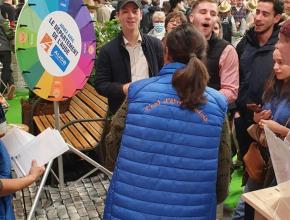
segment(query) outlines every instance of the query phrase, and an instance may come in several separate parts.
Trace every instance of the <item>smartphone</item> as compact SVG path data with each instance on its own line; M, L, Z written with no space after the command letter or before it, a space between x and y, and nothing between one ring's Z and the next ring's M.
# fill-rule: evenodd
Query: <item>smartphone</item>
M247 104L247 108L253 111L254 112L258 113L262 111L263 110L261 106L254 103L252 104Z

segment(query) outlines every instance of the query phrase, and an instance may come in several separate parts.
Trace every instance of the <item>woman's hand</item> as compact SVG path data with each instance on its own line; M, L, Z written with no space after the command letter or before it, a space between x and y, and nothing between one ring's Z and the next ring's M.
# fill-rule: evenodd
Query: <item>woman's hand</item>
M275 121L271 120L267 120L261 119L263 120L260 120L259 124L260 128L261 126L263 129L266 124L268 128L273 132L283 137L285 137L287 134L289 130L288 128L282 125Z
M272 114L271 110L262 110L262 111L258 113L254 112L254 116L253 120L257 123L259 123L261 119L262 120L266 120L271 118Z
M0 188L0 197L3 196L9 195L27 187L37 180L43 173L45 169L44 166L41 167L37 165L36 161L34 160L33 159L32 164L29 174L24 177L20 178L10 179L0 179L0 180L2 183L2 191Z
M33 179L35 181L44 173L45 169L45 168L43 165L42 167L38 166L36 161L34 159L32 162L31 170L30 168L29 174Z

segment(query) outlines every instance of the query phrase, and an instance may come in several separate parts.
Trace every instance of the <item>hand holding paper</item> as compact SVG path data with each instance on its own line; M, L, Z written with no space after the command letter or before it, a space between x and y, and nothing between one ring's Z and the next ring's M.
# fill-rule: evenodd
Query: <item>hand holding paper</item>
M262 127L267 126L270 130L276 134L281 135L279 136L285 137L287 135L288 129L288 128L284 126L273 120L262 120L264 119L260 120L259 125Z
M14 127L1 139L4 143L11 158L13 166L18 177L26 176L30 173L31 169L31 161L36 160L39 166L43 166L51 160L59 156L65 152L69 149L67 145L58 131L50 128L48 128L37 136L35 137L28 133L23 131L16 127ZM32 166L33 174L36 174L34 169L36 168Z
M36 160L33 160L31 164L31 168L29 172L29 176L30 174L35 182L44 172L45 170L45 167L43 166L39 167L41 166L38 166Z

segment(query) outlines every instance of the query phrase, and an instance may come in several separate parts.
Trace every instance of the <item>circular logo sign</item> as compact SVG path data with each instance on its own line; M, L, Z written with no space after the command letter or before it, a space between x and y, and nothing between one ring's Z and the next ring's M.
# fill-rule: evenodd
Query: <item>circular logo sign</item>
M52 75L57 77L64 76L70 73L76 66L80 58L81 52L81 35L78 27L76 23L72 17L68 14L64 12L60 11L56 11L47 15L40 25L37 37L37 52L41 63L43 67L46 71Z

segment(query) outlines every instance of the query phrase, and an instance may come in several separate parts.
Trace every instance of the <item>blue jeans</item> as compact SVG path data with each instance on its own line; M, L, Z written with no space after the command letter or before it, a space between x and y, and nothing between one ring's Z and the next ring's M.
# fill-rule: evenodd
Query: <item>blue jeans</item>
M233 214L232 219L233 220L244 220L245 214L245 202L244 202L241 197L240 199ZM246 185L245 185L243 193L254 191L262 188L262 184L259 184L255 182L249 178L247 181Z

